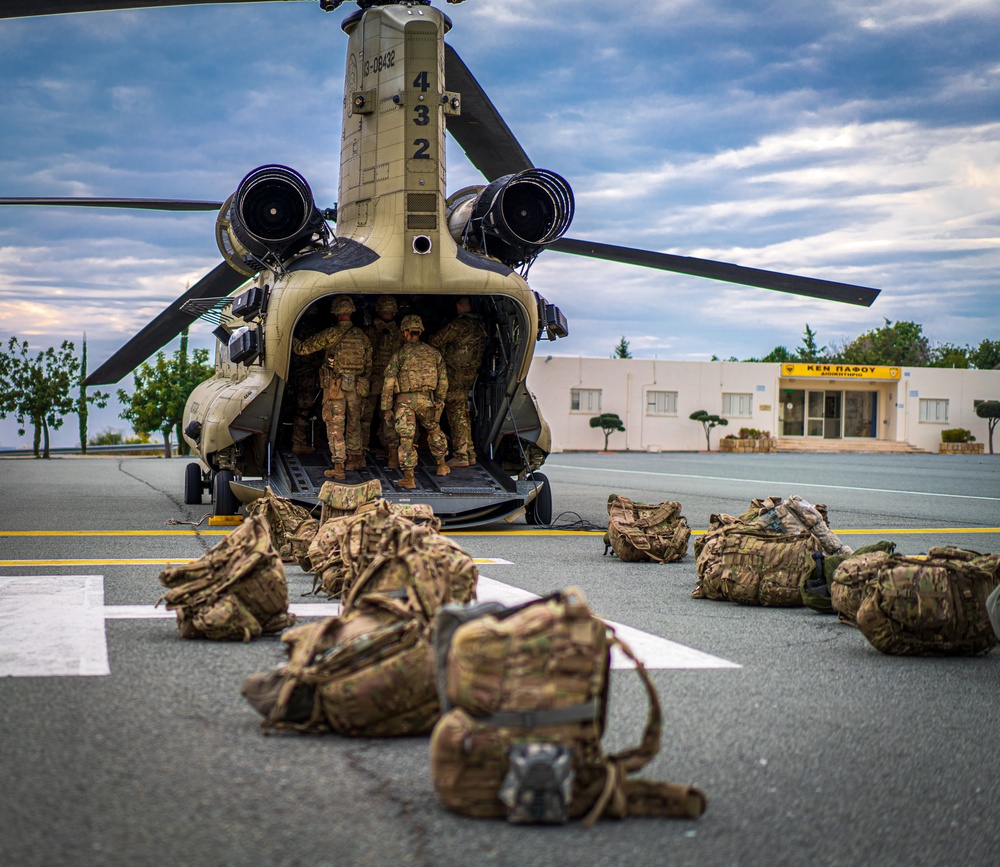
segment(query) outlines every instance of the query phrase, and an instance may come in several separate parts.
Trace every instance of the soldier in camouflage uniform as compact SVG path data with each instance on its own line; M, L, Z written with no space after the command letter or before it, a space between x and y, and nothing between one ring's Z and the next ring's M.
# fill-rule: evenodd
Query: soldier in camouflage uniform
M356 309L352 300L347 295L338 295L332 301L331 310L338 320L336 324L305 340L293 340L293 352L297 355L307 355L320 350L325 350L325 362L320 371L320 383L324 390L323 417L326 423L333 467L324 474L329 478L345 479L345 469L355 470L364 466L365 460L361 442L360 422L363 397L367 396L372 364L372 351L370 342L362 330L351 323L351 315Z
M456 303L457 318L431 337L428 342L442 353L446 366L450 389L444 403L451 436L452 457L448 462L449 467L468 467L476 464L476 460L469 413L469 394L473 386L485 351L487 335L483 317L472 312L471 300L467 297L460 297Z
M372 424L376 409L380 404L386 366L391 358L403 343L402 331L395 319L398 309L396 299L390 295L383 295L376 302L376 319L365 331L372 345L373 361L369 392L364 402L361 421L361 436L363 450L368 451ZM398 467L398 438L393 427L386 424L380 413L379 420L378 438L388 454L390 467Z
M398 486L410 489L415 488L414 469L417 463L417 452L414 446L418 423L427 431L429 448L437 463L437 475L443 476L451 472L445 462L447 440L439 424L440 417L449 386L445 364L439 352L419 340L424 326L419 316L411 315L403 318L401 325L404 341L403 345L391 358L386 369L381 401L381 408L387 425L393 425L399 438L398 461L403 473Z

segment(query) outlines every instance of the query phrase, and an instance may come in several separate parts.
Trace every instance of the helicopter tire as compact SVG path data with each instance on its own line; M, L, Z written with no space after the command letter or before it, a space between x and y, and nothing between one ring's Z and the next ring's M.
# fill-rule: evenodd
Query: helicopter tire
M213 480L214 516L232 516L237 514L240 504L230 488L230 482L235 480L235 474L229 470L223 470L216 473Z
M541 487L533 501L527 505L525 515L527 524L539 526L547 526L551 524L553 507L551 485L548 479L544 474L535 472L528 477L534 481L540 483Z
M203 481L201 467L199 463L193 462L187 464L185 468L184 499L185 504L190 505L198 505L202 503L203 486Z

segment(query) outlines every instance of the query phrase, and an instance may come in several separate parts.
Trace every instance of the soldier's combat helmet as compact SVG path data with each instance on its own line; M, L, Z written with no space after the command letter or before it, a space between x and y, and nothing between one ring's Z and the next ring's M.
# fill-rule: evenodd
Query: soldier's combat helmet
M416 315L409 315L404 317L400 325L401 330L408 331L412 333L421 333L425 330L421 318Z
M355 304L349 296L345 295L338 295L333 298L331 305L331 312L336 315L349 314L353 314L356 309Z
M394 316L398 311L398 306L395 297L391 295L382 295L377 299L375 307L377 315L388 313Z

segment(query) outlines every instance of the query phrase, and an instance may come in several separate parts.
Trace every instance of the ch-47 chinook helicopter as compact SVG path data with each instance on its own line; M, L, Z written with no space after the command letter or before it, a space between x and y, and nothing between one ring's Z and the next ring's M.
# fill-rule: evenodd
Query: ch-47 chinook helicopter
M371 454L364 468L348 473L347 483L378 478L388 499L428 503L450 527L468 526L525 515L530 523L550 523L553 502L547 479L538 471L550 450L549 430L525 383L536 340L566 337L569 325L560 310L531 289L524 278L536 256L548 249L869 307L879 290L704 260L566 238L575 207L571 187L557 173L535 167L464 62L445 40L452 21L426 0L360 0L341 25L348 38L338 204L323 211L315 204L307 181L291 168L271 164L249 171L226 202L132 199L1 199L4 204L60 204L181 210L219 210L215 236L224 259L87 378L88 385L117 382L202 315L218 324L216 374L192 392L184 413L184 436L200 458L186 467L185 502L198 503L209 488L217 515L230 515L270 486L278 495L314 505L331 460L325 448L304 456L291 451L291 432L296 403L292 340L328 324L331 297L347 293L355 301L357 325L370 316L379 296L394 295L404 312L420 313L431 332L454 314L456 298L468 296L488 327L488 346L470 397L478 464L438 478L422 452L414 492L397 488L401 473ZM172 0L105 2L0 0L0 17L188 4ZM452 134L488 183L446 193L445 131ZM343 0L319 0L325 12L341 7ZM322 422L313 426L318 445L326 440Z

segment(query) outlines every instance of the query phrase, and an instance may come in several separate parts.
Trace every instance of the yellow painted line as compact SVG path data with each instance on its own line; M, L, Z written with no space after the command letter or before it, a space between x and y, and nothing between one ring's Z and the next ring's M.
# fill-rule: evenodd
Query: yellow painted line
M0 537L107 537L130 536L138 537L149 536L186 537L212 535L229 535L230 530L172 531L148 530L106 531L0 531ZM970 533L985 534L1000 533L1000 527L980 528L921 528L911 529L893 528L857 529L833 529L838 534L870 535L875 534L947 534ZM445 531L446 536L516 537L531 536L604 536L605 530L580 531L576 530L548 530L478 531L472 530ZM708 530L692 530L692 536L704 535Z
M36 559L0 560L0 567L53 566L94 566L117 565L181 565L193 562L198 558L155 558L151 559ZM500 558L474 558L473 562L478 565L512 565L511 561Z
M0 531L0 537L67 537L162 536L228 535L232 530L117 530L66 531L48 530L37 530L33 531Z

